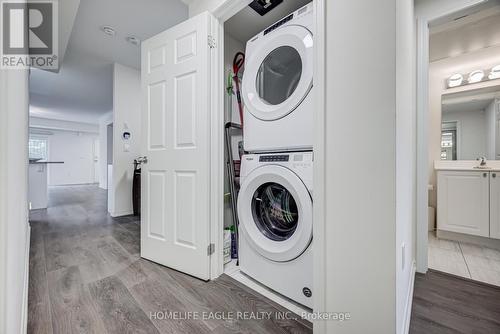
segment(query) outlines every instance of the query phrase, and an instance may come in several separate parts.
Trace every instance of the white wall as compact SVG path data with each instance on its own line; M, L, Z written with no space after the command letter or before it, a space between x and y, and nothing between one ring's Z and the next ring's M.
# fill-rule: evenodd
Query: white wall
M107 159L108 153L108 147L107 126L113 122L113 112L109 112L101 117L99 120L99 144L100 150L99 173L99 187L103 189L108 189L108 178L107 174L108 170L108 163Z
M396 0L367 1L353 0L325 1L326 43L326 68L318 71L326 70L326 101L324 122L315 123L325 128L316 130L325 136L318 138L325 151L315 151L315 173L324 171L324 178L315 178L315 200L315 221L316 227L324 227L324 231L315 227L315 245L325 246L315 248L315 273L325 277L315 278L315 284L319 282L325 290L325 296L316 296L320 301L315 311L324 312L339 311L350 312L352 319L344 322L334 321L315 321L315 333L396 333L396 125ZM317 225L317 217L321 217L325 225ZM408 23L404 20L397 25L407 27ZM377 66L365 66L369 63Z
M27 161L28 155L28 115L29 111L28 76L28 71L22 70L0 70L0 333L21 333L26 332L28 263L29 247L28 203L27 195L28 191Z
M134 69L116 63L114 64L113 85L113 123L114 127L113 144L113 167L112 188L108 190L113 192L112 197L112 202L108 204L108 210L112 216L119 216L133 214L132 199L133 160L141 155L141 93L140 72ZM126 127L131 134L131 139L125 142L121 137ZM130 145L125 153L125 144Z
M94 183L94 140L99 137L97 133L90 133L66 131L56 130L52 130L52 135L47 136L49 143L49 161L61 161L65 164L53 164L49 165L48 174L48 186L70 185L83 184L90 184Z
M487 142L488 134L488 128L487 126L489 121L484 110L479 110L475 111L460 111L443 113L442 118L442 122L451 121L457 121L459 125L457 136L457 140L459 144L457 154L460 160L475 160L479 157L483 156L488 157L488 146Z
M399 334L407 333L410 321L413 286L415 272L416 240L416 95L416 35L413 0L397 0L396 25L396 243L395 247L396 257L396 329Z
M205 11L212 11L223 4L227 0L190 0L189 9L189 17L192 17L197 15Z

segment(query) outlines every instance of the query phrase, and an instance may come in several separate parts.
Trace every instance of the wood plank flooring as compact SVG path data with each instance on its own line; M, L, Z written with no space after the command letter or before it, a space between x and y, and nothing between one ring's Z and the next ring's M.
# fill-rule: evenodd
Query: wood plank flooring
M67 334L80 333L112 334L141 333L312 333L312 324L291 313L286 313L287 319L279 318L288 310L225 275L208 283L140 258L140 225L136 217L111 218L107 213L106 202L106 192L94 186L51 187L49 194L49 209L31 211L30 218L32 230L31 236L28 317L28 333L42 334L57 333ZM236 312L252 312L263 315L268 313L270 317L260 320L237 317ZM223 320L209 316L224 315ZM191 316L199 319L176 319ZM168 314L178 317L167 319Z
M415 284L410 330L410 334L496 334L500 334L500 287L495 286L448 274L430 270L426 275L417 274Z

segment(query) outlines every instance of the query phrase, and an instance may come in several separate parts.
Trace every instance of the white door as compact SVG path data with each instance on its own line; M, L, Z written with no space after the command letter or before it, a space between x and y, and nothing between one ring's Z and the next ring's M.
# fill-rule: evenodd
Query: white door
M490 175L490 238L500 239L500 173L496 172L492 172Z
M214 18L208 13L203 13L147 40L142 43L142 119L143 153L148 159L142 170L141 256L155 262L206 280L210 277L209 257L210 241L210 144L210 57L216 53L208 46L209 35Z
M100 166L99 168L100 154L100 142L98 138L94 140L93 147L94 159L93 157L94 171L93 173L94 177L94 183L99 183L99 180L100 176L99 172Z
M438 229L448 231L487 237L489 237L489 199L490 195L489 186L490 172L448 171L440 171L438 174L438 212L437 219Z

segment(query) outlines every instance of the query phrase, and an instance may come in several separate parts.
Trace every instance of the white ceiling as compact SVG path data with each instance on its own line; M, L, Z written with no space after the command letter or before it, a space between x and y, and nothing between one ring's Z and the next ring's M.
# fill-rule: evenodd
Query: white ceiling
M113 62L140 69L140 47L132 45L125 41L125 36L132 35L144 40L177 24L188 18L188 6L179 0L82 0L78 10L64 60L59 74L33 69L30 81L31 114L40 117L96 123L99 117L112 110L112 66ZM111 37L106 35L99 29L104 25L109 25L116 29L116 37Z
M500 5L495 6L464 16L434 27L431 29L430 42L430 61L432 62L465 54L487 48L500 45Z
M113 92L112 71L113 67L110 61L91 55L84 55L69 49L66 54L65 60L59 73L33 69L30 80L30 115L35 116L55 119L95 123L101 115L112 110L112 96Z
M140 68L140 48L132 45L124 40L127 35L135 36L142 40L149 38L183 21L188 18L188 7L179 0L82 0L76 19L69 45L69 49L79 53L90 54L131 67ZM111 37L104 34L99 29L104 25L112 26L116 31L116 37Z
M259 33L263 30L286 16L294 11L311 2L311 0L284 0L284 1L264 16L261 16L251 8L247 6L234 16L225 22L225 32L241 42L245 43L251 38Z

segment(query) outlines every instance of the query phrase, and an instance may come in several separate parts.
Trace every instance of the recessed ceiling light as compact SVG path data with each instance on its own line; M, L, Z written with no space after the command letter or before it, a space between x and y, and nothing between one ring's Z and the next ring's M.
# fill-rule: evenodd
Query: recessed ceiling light
M101 31L102 31L107 35L113 37L116 35L116 32L114 28L106 25L101 27Z
M140 41L141 42L138 37L132 36L128 36L124 39L126 39L126 41L135 46L136 46L140 45Z
M468 81L470 83L476 83L482 81L482 80L484 76L484 72L481 70L475 70L469 74Z
M492 68L490 73L488 77L491 80L500 78L500 65L497 65Z
M448 80L448 87L453 88L451 87L456 87L461 85L463 81L463 77L462 75L457 73L457 74L452 75Z

